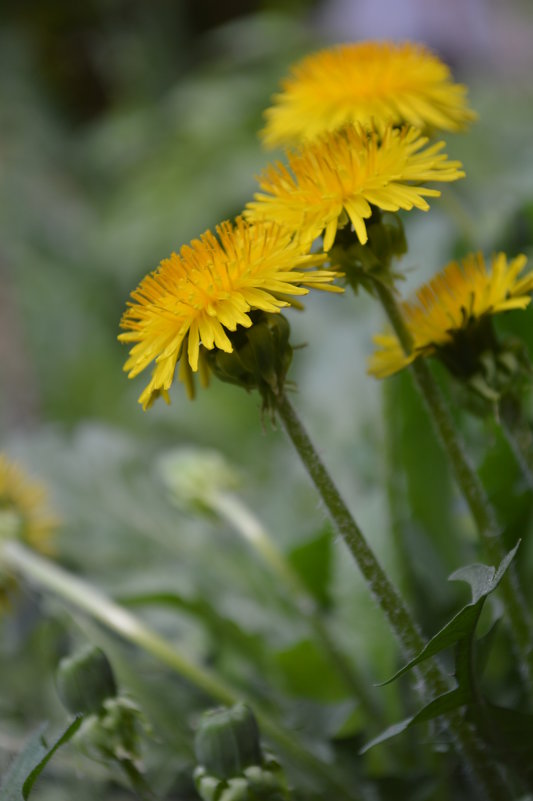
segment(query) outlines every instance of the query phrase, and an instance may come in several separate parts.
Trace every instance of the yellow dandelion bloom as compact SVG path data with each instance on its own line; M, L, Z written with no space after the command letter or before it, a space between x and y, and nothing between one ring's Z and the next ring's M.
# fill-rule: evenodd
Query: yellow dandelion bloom
M373 337L378 348L369 360L369 373L379 378L384 378L399 371L421 356L427 356L452 343L457 334L484 317L513 309L525 309L530 303L533 290L533 271L521 276L526 263L526 256L520 255L508 262L506 255L500 252L493 257L489 269L481 253L468 255L460 262L453 261L428 283L422 286L417 292L415 301L402 304L403 313L414 343L413 351L409 356L405 354L396 336L392 333L384 333Z
M43 553L49 554L53 551L52 542L54 533L58 525L58 520L52 516L47 508L47 492L43 485L30 479L24 471L17 465L9 460L5 455L0 453L0 538L13 538L22 540L33 548Z
M415 207L425 211L430 208L424 197L438 197L441 191L418 185L423 182L438 181L450 182L464 176L460 161L448 161L441 142L427 146L428 140L415 128L396 129L388 127L381 136L350 126L287 154L289 169L279 162L269 166L259 179L261 191L247 207L244 215L254 222L270 219L287 228L308 243L324 232L324 248L327 252L333 244L341 215L347 215L360 242L365 245L367 238L365 220L372 215L372 205L387 211L409 210Z
M466 127L476 116L468 107L465 86L453 82L448 66L422 45L412 43L364 42L338 46L312 54L293 66L291 73L282 83L282 91L273 97L273 105L265 113L267 123L261 135L266 147L293 145L312 139L352 122L382 131L387 124L400 125L406 123L422 129L457 131Z
M134 343L124 368L131 379L155 361L151 380L139 399L145 410L160 393L167 399L179 359L179 376L192 394L193 374L197 372L206 379L208 370L205 360L205 350L219 349L231 353L233 348L226 331L235 331L238 326L251 327L250 311L277 312L294 302L293 297L307 294L310 287L339 292L343 289L330 284L338 273L325 269L313 269L325 264L326 254L311 254L284 229L271 222L252 225L239 217L234 224L224 222L216 228L216 235L209 231L163 261L155 271L146 276L134 292L120 324L126 331L118 337L122 342Z

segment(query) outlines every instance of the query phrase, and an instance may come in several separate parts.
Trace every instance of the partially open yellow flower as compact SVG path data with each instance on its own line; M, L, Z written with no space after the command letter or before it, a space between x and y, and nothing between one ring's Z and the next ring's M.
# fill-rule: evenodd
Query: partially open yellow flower
M237 326L250 327L252 323L249 313L256 310L273 313L295 302L293 297L308 294L309 287L339 292L343 289L330 284L337 275L333 270L313 269L325 264L326 254L310 253L285 229L271 222L252 225L239 217L235 224L224 222L216 228L216 235L209 231L163 261L156 270L144 278L132 295L133 300L124 314L120 325L127 331L118 337L123 342L134 343L124 368L131 379L155 361L151 380L139 399L145 410L161 394L168 402L168 394L179 359L179 377L185 384L191 397L194 389L193 373L199 372L205 383L209 370L205 359L206 350L218 349L230 353L234 349L226 331L236 331Z
M476 117L467 104L465 86L453 82L449 68L424 46L411 43L364 42L337 46L314 53L293 66L290 75L282 83L282 91L274 96L272 106L265 113L267 123L261 134L265 145L271 147L294 145L317 137L353 122L382 131L387 124L400 125L405 123L424 129L455 131L465 128Z
M481 253L467 255L461 262L452 262L428 283L422 286L417 292L415 301L402 303L403 313L414 343L411 355L405 354L396 336L391 332L377 335L373 338L378 348L369 360L369 373L380 379L398 372L419 357L434 354L441 348L451 344L456 336L486 316L514 309L525 309L530 303L533 290L533 272L520 276L526 264L526 256L520 255L508 262L505 254L499 253L493 257L489 269Z
M367 239L365 220L372 215L372 206L388 211L409 210L415 207L425 211L430 208L424 197L437 197L441 192L419 184L438 181L450 182L465 176L460 161L448 161L441 142L427 146L429 140L412 127L400 130L389 127L380 135L349 126L340 131L325 135L317 141L287 154L289 169L279 162L267 168L259 180L261 191L246 207L245 216L252 221L272 220L298 236L309 245L315 238L324 233L324 248L327 252L333 245L340 218L349 219L360 242L365 245Z

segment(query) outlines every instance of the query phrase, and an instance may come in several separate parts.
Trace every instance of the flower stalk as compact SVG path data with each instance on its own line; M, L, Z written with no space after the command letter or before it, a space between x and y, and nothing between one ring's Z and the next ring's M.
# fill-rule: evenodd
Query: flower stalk
M278 397L277 411L286 432L325 505L336 528L341 535L357 564L376 602L382 610L406 658L410 659L424 647L424 640L402 599L380 564L346 505L294 409L284 393ZM493 762L469 725L458 712L452 712L445 716L446 723L462 758L470 780L482 799L510 799L512 796L497 767ZM449 690L449 681L435 660L429 660L417 668L417 674L422 677L426 695L435 698Z

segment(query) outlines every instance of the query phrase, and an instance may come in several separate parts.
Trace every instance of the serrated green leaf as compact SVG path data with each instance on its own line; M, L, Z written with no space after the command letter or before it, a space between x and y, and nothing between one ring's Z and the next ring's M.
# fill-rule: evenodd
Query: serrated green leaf
M454 710L464 705L468 699L468 693L464 691L460 686L434 699L421 709L418 713L390 726L383 732L368 743L363 746L359 753L363 754L375 746L401 734L413 725L428 721Z
M379 735L366 744L360 749L359 754L362 755L377 745L387 741L399 735L409 728L413 721L413 717L411 716L390 726Z
M380 686L383 686L395 680L414 667L421 662L454 645L462 638L468 636L471 631L475 628L480 611L477 605L468 605L455 615L426 645L419 654L415 657Z
M473 601L458 612L423 648L421 652L382 685L390 683L421 662L454 645L463 639L471 637L474 632L484 603L488 595L496 589L515 555L520 543L520 540L516 545L504 558L498 568L477 564L466 566L457 570L450 576L450 580L462 580L468 582L472 589Z
M491 588L496 572L495 567L476 563L459 568L449 576L449 580L464 581L470 584L472 592L472 604L477 603L483 596L487 594L487 588Z
M472 603L475 604L482 598L486 596L496 589L504 575L516 553L520 545L520 539L515 546L502 560L498 568L481 564L474 564L462 567L455 571L449 576L449 580L455 580L464 581L470 584L472 591Z
M15 759L8 772L0 789L0 801L26 801L29 796L35 782L48 762L59 747L70 740L82 723L82 716L77 716L69 725L52 745L48 746L44 738L44 733L48 727L47 723L41 725L30 738L23 750Z

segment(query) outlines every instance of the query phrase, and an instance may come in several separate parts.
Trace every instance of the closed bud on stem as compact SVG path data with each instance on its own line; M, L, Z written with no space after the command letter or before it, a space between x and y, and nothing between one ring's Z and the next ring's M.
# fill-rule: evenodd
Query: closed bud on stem
M216 349L207 352L207 358L210 369L220 380L241 386L248 390L256 389L261 393L264 409L274 409L276 399L282 391L286 375L292 359L292 348L289 342L290 328L288 321L281 314L257 311L250 314L254 324L248 328L239 326L236 331L229 334L233 349L231 353Z
M253 712L246 704L239 703L228 709L223 708L210 711L203 716L195 738L195 750L198 763L194 776L198 792L204 801L285 801L289 798L283 771L275 760L262 752L259 739L260 733Z
M117 689L112 667L104 652L100 648L90 645L84 647L76 653L61 660L58 666L56 677L57 690L62 702L71 713L98 714L106 700L116 696Z
M247 705L240 703L228 709L224 708L209 711L203 716L195 738L195 752L198 763L204 766L208 772L220 778L230 778L239 774L242 770L250 765L261 765L262 757L259 739L259 730L253 713Z
M367 226L368 241L363 246L347 220L345 225L339 228L330 255L331 260L345 276L348 284L356 291L361 287L373 294L375 281L379 281L393 288L396 279L403 277L393 272L391 266L393 259L403 256L407 251L407 244L403 224L398 214L373 208Z
M219 452L213 450L197 448L178 448L162 456L158 463L159 472L170 494L172 500L178 507L198 511L212 511L212 496L218 493L230 491L238 488L240 484L240 477Z
M528 385L531 378L531 367L526 349L523 342L513 337L508 337L503 341L496 335L491 317L485 317L473 323L463 330L456 332L452 342L435 350L435 355L465 388L472 398L468 406L470 411L483 416L493 413L502 398L510 396L518 399L522 396Z

